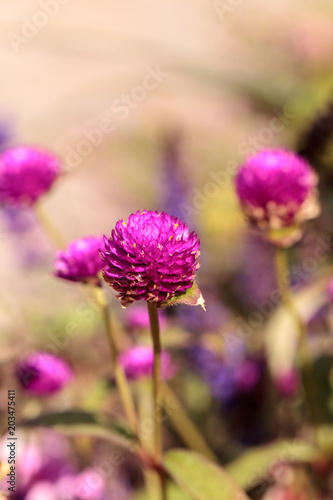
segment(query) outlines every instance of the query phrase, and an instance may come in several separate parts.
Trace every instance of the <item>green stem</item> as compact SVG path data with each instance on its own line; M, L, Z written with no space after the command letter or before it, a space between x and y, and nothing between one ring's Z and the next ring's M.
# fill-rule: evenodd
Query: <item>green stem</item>
M161 466L161 470L158 473L160 481L161 493L161 499L166 500L166 486L165 475L162 469L162 454L163 450L162 441L162 411L163 399L161 375L161 353L160 330L158 316L158 312L154 304L147 302L153 344L154 354L153 377L153 390L154 412L154 457L158 466Z
M54 245L58 248L64 248L65 242L62 236L48 216L41 205L41 204L37 203L34 208L35 214L40 224L43 228Z
M185 411L173 390L165 382L163 387L164 399L164 407L170 419L184 441L191 449L200 453L210 459L210 460L217 461L217 459L213 453L202 435L198 429L194 424Z
M319 411L320 407L317 400L317 390L315 382L315 372L313 364L311 350L308 344L308 335L306 323L302 319L294 302L292 294L289 287L289 282L288 278L289 274L287 249L283 248L277 248L276 253L276 265L277 277L282 299L291 316L292 316L297 327L299 338L299 348L298 353L300 364L303 368L304 377L303 378L303 384L304 390L307 396L310 412L316 421L321 421Z
M125 412L130 425L132 429L139 441L138 424L134 403L132 398L131 391L122 367L119 362L118 351L113 331L111 325L109 307L104 293L101 287L96 287L95 290L97 302L100 305L104 321L109 344L116 383L121 396Z

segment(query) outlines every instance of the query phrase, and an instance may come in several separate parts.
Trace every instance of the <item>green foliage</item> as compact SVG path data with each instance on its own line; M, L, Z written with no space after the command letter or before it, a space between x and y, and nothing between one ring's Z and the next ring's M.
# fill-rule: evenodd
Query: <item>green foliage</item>
M190 451L177 449L167 453L165 457L164 463L167 470L175 482L195 500L236 500L248 500L246 494L242 491L234 480L224 468L204 458L198 454Z

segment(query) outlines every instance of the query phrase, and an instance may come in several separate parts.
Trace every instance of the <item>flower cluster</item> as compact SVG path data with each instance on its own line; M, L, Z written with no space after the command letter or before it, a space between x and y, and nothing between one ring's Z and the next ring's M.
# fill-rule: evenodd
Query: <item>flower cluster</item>
M124 370L126 377L131 380L136 380L151 376L153 372L154 353L152 347L141 345L130 349L122 354L120 357L120 362ZM171 358L170 354L166 351L162 351L161 356L161 369L162 379L166 380L171 378L177 373L177 369Z
M71 242L65 250L57 252L57 258L54 264L54 271L56 276L74 282L91 283L96 285L100 284L100 280L99 275L103 267L103 263L100 257L100 250L103 249L103 239L100 237L85 237Z
M25 391L31 394L39 396L46 396L57 392L65 386L72 379L73 375L71 367L61 358L49 353L45 352L36 351L25 357L17 364L16 371L16 375L20 384Z
M240 167L236 179L236 189L244 212L252 224L260 229L268 232L288 228L295 228L295 232L291 239L291 243L298 239L301 234L299 227L304 221L316 217L320 211L317 195L317 187L318 181L317 176L310 166L306 161L290 151L282 150L263 150L248 158L244 165Z
M103 276L106 282L118 293L118 297L124 307L134 302L142 299L159 307L166 306L173 296L184 294L193 285L196 271L199 266L198 258L200 254L200 241L194 232L190 233L186 224L178 219L167 214L150 211L139 211L129 216L127 223L122 220L118 221L112 233L110 238L104 237L105 250L101 252L104 263Z
M57 157L51 153L38 147L26 146L21 146L8 149L3 152L0 157L0 203L4 204L24 206L32 205L44 194L49 190L59 175L61 170L61 164Z

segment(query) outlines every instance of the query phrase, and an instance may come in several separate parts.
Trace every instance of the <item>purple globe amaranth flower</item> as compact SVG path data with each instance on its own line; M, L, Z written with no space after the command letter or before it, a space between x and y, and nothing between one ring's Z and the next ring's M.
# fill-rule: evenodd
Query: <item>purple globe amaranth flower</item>
M85 237L71 242L65 250L57 252L57 258L54 264L54 272L56 276L70 281L88 283L98 285L102 282L99 276L103 268L103 263L100 257L100 250L104 248L103 240L102 237Z
M140 345L130 349L121 354L119 358L127 378L131 380L136 380L151 376L153 372L154 356L153 349L149 346ZM172 378L177 372L177 368L170 355L167 351L162 350L161 357L161 371L162 379L166 380Z
M59 357L46 352L36 351L23 358L17 365L16 370L16 375L21 386L28 393L39 396L45 396L53 394L62 389L73 378L73 371L66 361Z
M58 158L54 154L35 146L19 146L5 150L0 157L0 203L4 204L24 206L32 205L44 194L49 190L60 174L61 168L61 164Z
M244 212L252 224L262 230L267 232L269 239L283 246L288 246L298 240L302 236L301 227L302 223L319 215L320 211L317 189L318 179L316 174L308 163L293 152L285 150L271 150L267 149L250 156L240 168L236 177L236 189Z
M103 276L106 282L117 292L123 307L141 299L154 304L158 307L164 307L175 301L193 287L196 272L199 267L200 241L194 232L190 233L186 224L177 218L162 212L144 211L131 214L127 222L121 220L117 222L110 239L104 237L105 250L100 253L105 265L103 271ZM187 302L192 305L204 305L201 293L196 289L196 296Z

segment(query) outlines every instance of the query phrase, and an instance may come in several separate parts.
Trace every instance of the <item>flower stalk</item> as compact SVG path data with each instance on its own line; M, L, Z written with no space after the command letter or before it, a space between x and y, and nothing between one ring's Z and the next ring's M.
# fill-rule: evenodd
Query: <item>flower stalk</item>
M161 354L160 329L157 309L154 304L149 302L147 303L150 322L154 353L153 376L153 391L154 411L154 415L153 419L154 423L154 456L157 466L157 471L159 476L161 489L161 499L166 500L166 480L162 465L163 446L162 437L162 418L163 396L163 391L161 375Z
M108 340L110 348L111 357L116 381L117 386L119 390L126 415L132 430L140 442L139 434L138 423L134 404L130 388L121 365L119 364L118 350L111 324L109 307L104 293L101 287L96 287L95 290L96 298L101 310L103 317Z

